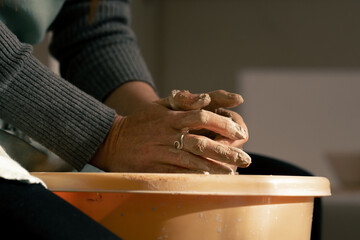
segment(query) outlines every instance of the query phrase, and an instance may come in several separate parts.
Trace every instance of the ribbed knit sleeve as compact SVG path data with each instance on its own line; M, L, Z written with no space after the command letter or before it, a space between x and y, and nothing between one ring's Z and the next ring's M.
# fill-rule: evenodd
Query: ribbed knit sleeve
M115 115L114 111L50 71L31 55L32 47L26 44L22 44L6 26L0 22L0 118L14 125L51 150L78 169L82 168L91 158L106 136L112 124Z
M94 17L91 22L89 17L90 9L90 1L76 0L67 0L51 28L53 35L53 40L50 47L51 52L60 62L62 76L81 89L98 99L103 100L109 93L122 84L132 80L138 80L146 82L154 88L155 88L151 77L138 48L133 32L129 26L130 22L130 12L128 0L100 0Z

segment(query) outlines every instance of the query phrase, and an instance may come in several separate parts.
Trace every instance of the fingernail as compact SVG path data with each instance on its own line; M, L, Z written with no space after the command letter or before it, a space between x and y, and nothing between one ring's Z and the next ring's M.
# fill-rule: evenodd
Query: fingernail
M242 96L238 94L234 93L230 93L229 92L228 97L232 99L236 99L240 102L243 102L244 101Z
M239 149L238 149L237 153L237 157L235 158L235 162L237 163L236 165L240 167L244 168L248 167L251 163L252 161L250 156L245 152Z
M236 131L235 136L240 139L246 139L247 135L245 129L239 125L238 124Z

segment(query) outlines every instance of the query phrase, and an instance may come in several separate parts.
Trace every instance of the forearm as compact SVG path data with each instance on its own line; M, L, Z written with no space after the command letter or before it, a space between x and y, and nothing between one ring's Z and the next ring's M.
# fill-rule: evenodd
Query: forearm
M147 83L154 88L154 84L136 42L134 34L130 27L130 11L128 1L120 0L114 0L100 1L93 21L89 24L90 1L73 0L66 2L61 12L52 26L53 33L53 40L51 44L51 53L59 60L61 67L61 74L66 79L89 94L102 101L118 88L127 83L136 80L142 81Z
M153 88L146 83L141 81L133 81L126 83L119 87L115 90L105 99L104 103L108 106L116 110L117 114L125 116L128 115L142 108L148 104L155 101L159 99Z
M113 122L115 114L113 110L78 89L46 68L31 54L32 48L28 45L20 43L16 37L0 22L0 117L6 121L14 125L70 163L76 168L81 169L83 165L89 161L107 134Z

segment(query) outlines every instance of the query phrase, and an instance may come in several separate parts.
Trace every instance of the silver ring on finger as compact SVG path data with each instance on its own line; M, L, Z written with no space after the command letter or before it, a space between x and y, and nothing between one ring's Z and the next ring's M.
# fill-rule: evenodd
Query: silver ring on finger
M179 141L175 141L174 143L174 147L179 150L181 150L183 148L184 144L184 138L185 134L188 134L186 133L182 133L180 137L180 140Z

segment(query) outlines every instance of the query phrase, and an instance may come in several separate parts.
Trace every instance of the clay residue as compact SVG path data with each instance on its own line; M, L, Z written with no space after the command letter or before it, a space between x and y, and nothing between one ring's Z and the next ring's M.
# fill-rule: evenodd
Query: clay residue
M207 94L193 94L186 90L173 90L168 98L168 100L170 105L173 110L197 110L202 108L206 106L210 103L211 99L209 95Z
M251 158L248 154L243 151L239 149L239 151L237 151L237 157L235 159L237 160L234 162L241 161L241 165L237 164L238 166L243 167L248 167L251 163Z
M245 139L247 136L245 129L241 126L235 122L233 121L231 121L226 124L226 130L232 134L235 139Z
M205 139L200 138L198 139L197 140L195 147L197 152L203 153L205 149L207 144Z
M228 159L229 159L229 157L231 149L229 147L221 145L217 145L214 150L215 150L215 152L223 156Z
M202 109L199 111L199 119L200 123L205 124L203 125L207 124L210 118L210 115L206 113L206 111Z
M214 150L215 152L219 154L223 157L229 160L228 163L232 164L231 162L233 162L233 164L241 167L246 167L250 165L251 163L251 159L249 155L243 151L241 149L229 146L217 145ZM235 174L232 168L232 172L231 175Z

